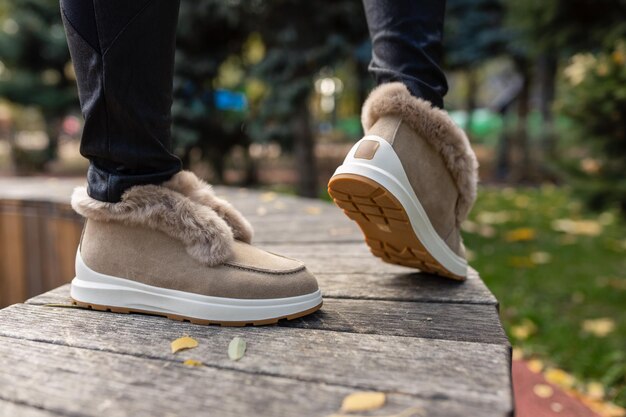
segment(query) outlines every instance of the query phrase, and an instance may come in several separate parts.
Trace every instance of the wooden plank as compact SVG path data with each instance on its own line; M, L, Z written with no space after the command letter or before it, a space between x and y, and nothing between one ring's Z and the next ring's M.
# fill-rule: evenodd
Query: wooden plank
M387 273L400 274L413 273L418 270L402 266L386 263L371 254L363 241L349 243L325 242L313 242L307 243L293 242L267 243L254 243L259 247L265 250L301 260L314 273L350 274L363 273L376 274Z
M499 318L495 307L483 305L440 303L401 302L342 299L327 299L322 310L309 317L279 324L285 326L347 332L427 338L436 339L509 345L506 335L499 322Z
M50 269L46 268L45 261L46 246L45 243L45 234L41 227L42 219L42 211L40 205L29 202L24 202L20 210L22 217L24 242L20 249L25 260L25 276L27 285L24 298L15 302L22 302L26 297L43 292L51 288L48 284L49 280Z
M20 202L4 202L0 211L0 307L4 306L24 300L27 296L27 288L24 253L23 251L24 239L24 230L23 217L20 213Z
M326 299L321 310L310 316L292 321L280 322L279 326L355 333L413 337L494 344L509 346L508 340L500 324L495 306L485 305L441 303L399 302L372 300ZM53 292L29 299L27 303L35 305L50 303L69 303L69 284ZM107 313L93 312L97 314L113 314ZM156 316L153 320L161 320Z
M0 399L0 415L10 417L8 416L23 417L56 417L60 415L48 410L44 410L24 405L2 400ZM3 395L0 392L0 397Z
M258 246L275 253L302 260L317 277L325 297L379 299L413 301L447 302L497 305L497 300L482 281L475 270L471 270L467 281L461 282L444 279L432 275L420 273L414 269L388 264L373 256L363 242L357 243L262 244Z
M355 389L347 387L210 367L191 368L171 361L29 341L0 337L0 382L2 399L67 414L120 416L191 415L209 414L223 416L324 416L338 410L343 397ZM389 395L388 404L380 411L388 415L415 405L421 406L428 416L466 416L471 409L476 415L508 415L510 404L465 401L462 406L452 399L455 393L449 392L442 396L418 398L394 393ZM237 366L245 367L247 356ZM222 361L228 364L225 354Z
M331 274L317 272L316 277L325 298L342 298L399 301L415 301L428 302L497 305L497 301L477 275L472 275L466 282L461 283L426 274L415 273L397 274L382 273L376 274L359 273L351 274Z
M280 243L284 244L294 242L298 243L319 242L354 242L363 240L362 233L356 224L343 217L337 217L337 213L333 215L325 215L321 218L308 216L301 216L297 217L286 214L272 218L264 217L260 219L253 216L247 216L255 231L254 243Z
M200 342L200 347L175 357L200 359L207 365L255 373L285 376L301 380L329 383L356 388L379 390L430 397L455 392L455 399L499 403L508 399L508 364L511 352L507 346L401 337L332 332L278 327L256 328L230 328L197 326L185 323L154 320L146 316L107 315L87 310L72 310L20 304L0 311L0 335L76 347L170 360L174 358L169 352L169 343L184 334L191 335ZM249 348L244 362L232 362L225 359L225 348L235 335L248 339ZM428 375L428 379L416 379L415 375Z

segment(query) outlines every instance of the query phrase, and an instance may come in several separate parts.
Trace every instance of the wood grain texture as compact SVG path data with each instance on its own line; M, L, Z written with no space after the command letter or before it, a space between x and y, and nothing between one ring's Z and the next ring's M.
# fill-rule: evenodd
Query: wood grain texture
M463 283L450 280L443 280L439 277L425 274L415 273L396 274L390 273L370 274L366 273L338 274L318 272L316 276L325 297L332 298L366 299L377 300L463 303L474 304L497 305L497 300L487 289L479 278L471 278Z
M250 190L216 187L216 193L228 199L250 219L256 230L255 242L262 248L304 261L317 276L325 298L324 309L308 317L263 328L227 328L195 325L139 314L124 315L71 308L47 307L48 303L69 303L69 284L0 311L0 415L44 417L53 415L110 416L280 416L325 417L337 412L343 398L351 392L369 390L388 392L388 404L380 410L365 415L390 415L415 405L422 409L416 416L511 416L513 411L510 376L510 346L498 318L497 301L474 270L463 284L381 262L370 254L358 227L333 206L325 202ZM34 287L39 274L45 288L71 278L74 254L83 221L67 205L72 187L85 181L73 179L48 182L30 178L20 190L8 192L1 187L8 181L0 179L0 198L19 198L16 204L25 209L18 225L29 237L21 246L34 248L42 264L22 267L29 287ZM201 342L197 349L170 354L169 342L187 333ZM248 350L239 362L230 361L226 354L228 344L235 335L246 339ZM184 359L197 359L206 365L195 369L181 364ZM67 276L60 281L47 271L60 268ZM56 248L59 239L68 244Z
M278 325L293 327L357 333L415 337L496 344L508 346L509 342L500 324L496 309L492 306L464 304L380 301L341 299L327 299L322 309L309 317L281 323Z
M427 396L445 396L454 390L456 399L499 403L508 399L508 363L510 359L510 348L500 345L432 340L409 337L386 336L277 327L259 328L229 328L200 326L139 315L130 318L126 315L101 313L87 310L74 310L69 315L65 309L21 304L0 311L0 335L70 346L169 360L195 358L211 366L261 374L285 376L301 380L329 383L363 389L391 391L405 394ZM229 341L237 335L249 342L244 360L237 362L229 361L225 354ZM182 335L190 335L199 341L200 347L172 356L168 343ZM416 379L414 375L428 375L428 379ZM47 323L44 328L36 327L41 322Z
M23 301L27 297L41 293L71 280L73 274L75 253L82 226L82 218L75 213L65 204L42 201L24 200L20 201L0 199L0 289L0 307Z
M0 416L13 417L57 417L61 415L48 410L45 410L11 402L0 399ZM0 398L2 395L0 392Z
M25 263L25 254L23 248L25 247L24 236L24 224L22 216L19 211L21 207L19 202L9 201L0 208L0 306L6 305L20 301L27 297L28 291L27 275Z
M369 300L335 299L328 298L320 311L301 319L279 322L278 326L308 329L314 329L356 333L414 337L484 343L508 346L509 342L500 324L495 306L466 304L408 302ZM54 291L31 299L26 302L35 305L51 303L69 303L69 284ZM96 314L114 314L96 312ZM161 319L155 316L155 320Z
M466 282L459 282L428 274L424 274L414 269L385 263L371 254L364 242L344 243L328 242L303 244L294 243L284 244L258 244L261 248L303 261L318 278L325 297L383 299L396 300L467 303L497 305L497 300L484 284L475 270L471 270Z
M3 388L0 399L51 410L64 415L123 416L170 416L204 415L231 416L326 416L338 410L344 396L356 390L348 387L210 367L189 368L178 362L52 344L0 337L0 384ZM468 409L480 413L475 415L507 415L506 405L486 402L453 401L453 393L429 398L390 393L387 404L378 414L390 414L415 405L420 406L428 416L466 415Z

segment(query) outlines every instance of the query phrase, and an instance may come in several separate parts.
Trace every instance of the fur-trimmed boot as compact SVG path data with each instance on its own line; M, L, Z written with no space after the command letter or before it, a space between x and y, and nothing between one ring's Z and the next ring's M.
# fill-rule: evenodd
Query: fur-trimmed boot
M477 184L477 160L463 131L456 126L445 111L433 107L426 101L413 97L403 83L395 82L379 86L370 95L363 106L362 123L366 136L356 143L329 182L329 192L338 206L361 227L372 253L387 262L411 267L455 279L465 279L468 270L460 229L461 224L466 218L475 200Z
M216 197L210 186L190 172L182 171L161 185L142 185L127 189L119 203L107 203L90 198L84 186L76 188L72 196L72 208L87 219L76 258L76 275L71 286L71 295L76 304L94 309L125 313L138 312L160 315L201 324L243 325L248 324L272 324L283 318L296 318L312 313L321 307L322 298L315 278L301 262L266 252L251 245L252 228L242 215L228 203Z

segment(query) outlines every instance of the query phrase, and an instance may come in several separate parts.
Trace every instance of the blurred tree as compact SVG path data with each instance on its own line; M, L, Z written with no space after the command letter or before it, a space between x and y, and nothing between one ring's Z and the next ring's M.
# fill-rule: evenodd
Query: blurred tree
M562 150L571 181L593 209L603 209L616 204L626 216L626 178L623 171L626 166L626 38L609 51L593 55L589 53L576 55L565 71L568 84L561 103L563 110L574 122L573 136L577 138L575 145Z
M224 63L241 55L243 46L251 31L247 14L253 12L252 2L209 0L183 0L181 4L178 29L174 84L173 123L173 136L177 152L181 155L184 165L188 168L192 148L200 149L202 157L210 162L215 173L216 181L221 182L223 177L225 155L236 145L248 145L249 139L242 126L246 116L241 109L235 110L219 109L216 102L217 78ZM241 77L236 77L229 87L238 88L242 82Z
M533 73L540 89L539 106L543 121L541 138L544 152L550 156L554 156L555 142L553 127L552 105L556 91L556 76L560 59L568 58L577 52L588 51L597 51L626 36L626 0L527 0L523 1L507 0L508 16L507 23L513 34L510 50L521 73L525 78L525 90L529 90ZM520 123L524 123L524 110L520 110Z
M56 157L56 153L62 118L78 104L73 71L60 17L58 0L12 0L4 3L0 17L0 96L14 103L25 106L35 106L41 110L46 122L49 140L49 145L39 161L40 168L48 161Z
M503 0L448 0L447 4L444 42L446 54L446 66L451 69L464 71L467 79L466 106L467 115L466 130L471 131L472 118L476 105L476 98L478 87L477 68L486 61L504 53L509 38L508 33L503 27L505 12Z
M267 84L268 90L251 125L251 134L261 140L277 140L285 146L293 145L296 166L299 172L298 194L310 197L317 197L317 174L314 151L314 137L310 122L309 99L314 86L314 78L322 68L343 60L355 58L357 49L368 36L363 8L360 0L338 0L331 2L304 2L297 0L258 0L257 28L267 48L265 57L252 72Z

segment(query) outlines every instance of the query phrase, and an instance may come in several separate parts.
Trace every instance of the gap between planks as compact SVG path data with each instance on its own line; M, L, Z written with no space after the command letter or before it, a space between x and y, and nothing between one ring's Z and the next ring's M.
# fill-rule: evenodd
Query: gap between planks
M271 327L242 329L194 326L187 323L169 324L165 321L154 321L145 315L130 321L127 316L99 314L81 310L72 318L59 309L44 309L38 306L16 305L0 313L8 325L0 329L2 336L51 344L62 347L84 349L180 363L185 358L202 358L209 367L239 371L254 374L290 378L295 380L335 385L355 389L379 390L423 397L444 396L453 391L463 400L474 401L504 402L507 397L508 367L511 351L503 346L402 337L355 334L350 333L337 335L318 330L309 330L304 335L300 329ZM226 360L225 347L234 335L245 338L252 348L241 363ZM198 348L175 355L169 354L169 342L181 334L190 334L200 341ZM415 380L415 375L430 375L427 381ZM35 330L35 323L46 322L46 328ZM445 369L441 369L441 361L446 363ZM18 320L27 316L31 321Z
M500 323L497 311L494 306L486 305L443 303L431 303L390 301L335 299L331 298L326 300L324 307L316 313L303 318L278 323L278 327L289 327L351 333L415 337L430 339L472 342L511 346ZM69 284L27 301L27 304L69 303ZM116 314L105 312L95 312L95 314ZM127 318L135 315L122 315ZM160 318L151 316L155 320Z

